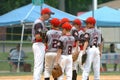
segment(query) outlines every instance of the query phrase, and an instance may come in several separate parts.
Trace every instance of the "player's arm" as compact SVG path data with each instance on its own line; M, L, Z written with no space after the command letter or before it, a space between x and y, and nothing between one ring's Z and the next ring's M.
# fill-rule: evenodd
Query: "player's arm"
M55 64L56 66L59 62L62 51L62 49L58 49L56 59Z
M87 33L86 32L84 36L85 40L83 48L83 54L84 54L88 46L90 38L90 35Z
M45 43L44 43L46 47L46 51L48 48L48 35L46 33L45 39Z
M101 43L99 45L100 57L102 55L103 43L103 38L101 34Z
M80 54L79 53L80 51L79 50L79 41L76 41L76 47L75 45L76 53Z
M55 62L55 65L58 64L60 59L63 47L63 42L59 41L58 40L58 45L57 43L58 49L57 54Z

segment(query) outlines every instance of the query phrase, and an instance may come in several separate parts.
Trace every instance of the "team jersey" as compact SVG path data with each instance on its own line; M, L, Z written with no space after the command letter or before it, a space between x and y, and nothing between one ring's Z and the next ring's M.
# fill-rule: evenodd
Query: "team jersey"
M78 30L73 26L70 32L73 37L74 37L77 42L78 38Z
M74 37L70 35L64 35L60 37L58 44L58 48L61 49L62 49L62 55L68 55L72 54L72 51L73 45L75 41Z
M89 36L89 46L93 45L98 46L101 42L101 33L98 29L94 28L90 29L87 29L86 31L85 38L88 38Z
M35 35L36 34L40 34L41 38L42 36L41 40L43 41L43 38L45 38L45 34L47 30L47 29L44 24L42 20L38 19L34 22L32 29L32 42L36 42Z
M46 40L45 38L46 42L45 40L46 44L47 42L48 50L46 51L55 52L57 51L57 45L58 41L62 34L62 32L58 30L52 29L53 30L49 30L46 34Z
M85 36L85 32L83 30L79 30L78 32L78 36L79 46L81 50L83 50L83 46L85 41L84 34Z

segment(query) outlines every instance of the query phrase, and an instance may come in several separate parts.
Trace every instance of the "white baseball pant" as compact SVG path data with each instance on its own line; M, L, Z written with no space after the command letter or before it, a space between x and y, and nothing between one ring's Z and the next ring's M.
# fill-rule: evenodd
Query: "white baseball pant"
M81 59L83 51L78 48L78 52L79 50L80 52L78 56L78 59L72 63L74 64L72 65L73 69L74 70L78 71L78 64L81 69L82 69L81 61L83 60L81 60L82 58ZM76 50L74 47L73 52Z
M32 47L34 56L34 69L33 76L33 80L42 80L40 79L43 69L44 58L45 52L45 45L41 42L35 42L37 43L33 43Z
M49 78L51 74L52 70L54 66L55 59L57 54L56 52L47 52L45 55L45 67L44 76L45 78Z
M72 55L61 55L60 64L60 65L62 69L63 74L59 77L56 79L61 80L65 79L64 78L64 71L66 75L66 80L72 80L72 63L73 63L72 59Z
M100 52L98 47L93 46L91 47L92 48L88 47L87 52L87 56L86 63L84 65L84 69L82 75L82 80L87 80L87 78L88 78L91 67L92 63L93 63L94 76L94 80L100 80Z

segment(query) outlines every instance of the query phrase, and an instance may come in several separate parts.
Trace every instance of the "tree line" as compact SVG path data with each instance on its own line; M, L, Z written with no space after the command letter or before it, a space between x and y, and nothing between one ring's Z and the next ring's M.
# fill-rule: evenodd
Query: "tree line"
M87 11L91 9L92 5L92 0L65 0L65 11L74 15L78 14L76 13L82 11ZM32 0L0 0L1 1L0 4L0 16L12 10L20 7L28 4L32 2ZM58 3L59 5L59 0L44 0L45 3L49 5L58 9L59 8ZM112 1L110 0L98 0L98 4L105 3L103 2Z

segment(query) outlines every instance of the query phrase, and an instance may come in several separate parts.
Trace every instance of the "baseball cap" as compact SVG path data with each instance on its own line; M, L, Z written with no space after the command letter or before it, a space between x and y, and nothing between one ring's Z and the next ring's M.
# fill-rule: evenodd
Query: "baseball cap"
M71 21L67 18L62 18L61 20L61 24L66 23L64 22L69 22Z
M53 12L48 8L44 8L41 10L41 14L54 14L54 12Z
M72 26L69 22L65 22L62 26L63 29L71 30Z
M74 21L73 19L73 24L81 25L81 21L79 19L75 19Z
M96 22L96 21L93 17L89 17L84 21L87 23L95 24Z
M52 18L54 19L50 20L50 22L53 26L58 27L60 24L60 20L57 18Z

